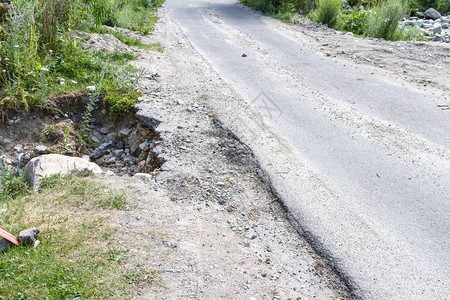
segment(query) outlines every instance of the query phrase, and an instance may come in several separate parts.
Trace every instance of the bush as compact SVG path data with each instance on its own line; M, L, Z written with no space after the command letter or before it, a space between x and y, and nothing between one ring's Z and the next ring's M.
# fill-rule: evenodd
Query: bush
M368 25L368 15L367 11L361 11L353 10L351 14L346 15L346 14L341 15L340 20L340 25L342 29L342 30L352 32L355 34L359 35L363 35Z
M275 6L271 0L242 0L243 3L257 10L267 14L271 14L276 13L277 10Z
M422 11L424 11L429 8L435 8L436 10L440 10L441 8L441 0L416 0L414 1L412 0L411 4L411 8L416 8ZM447 2L449 1L444 1Z
M327 25L331 28L335 28L338 23L338 20L341 14L342 10L342 4L341 0L317 0L317 10L312 13L311 17L313 21L322 23Z
M404 0L386 0L373 7L372 11L369 16L368 25L366 29L366 34L373 37L378 38L382 38L388 40L397 40L401 39L401 33L399 29L399 23L402 19L409 12L408 3Z

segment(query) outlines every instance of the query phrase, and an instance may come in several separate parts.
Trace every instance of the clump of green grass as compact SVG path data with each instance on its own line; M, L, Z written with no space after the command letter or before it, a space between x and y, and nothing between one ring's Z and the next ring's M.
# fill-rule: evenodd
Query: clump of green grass
M135 282L130 282L130 273L138 271L125 269L124 263L127 259L126 250L117 248L111 238L117 230L110 220L112 209L123 209L127 203L123 193L118 194L106 188L91 178L81 178L77 176L62 176L58 174L42 179L43 192L34 194L24 194L0 203L0 222L5 230L17 235L17 233L25 228L37 226L40 230L40 244L36 247L13 247L1 254L0 267L0 299L105 299L130 297L136 286Z
M156 9L163 4L164 0L132 0L128 1L118 0L110 1L106 17L103 21L104 25L121 27L147 34L153 31L155 24L157 20Z
M109 107L111 118L115 121L119 120L133 109L136 104L140 102L139 98L143 96L141 92L136 92L122 93L112 92L105 96L104 103L107 103Z
M140 56L132 53L127 52L123 52L116 50L112 52L105 52L105 55L107 59L108 60L121 65L127 64L130 60L133 60Z
M404 0L386 0L373 7L371 12L369 16L368 23L366 30L366 35L377 38L381 38L394 41L402 38L402 34L400 29L398 25L402 18L406 16L409 10L408 6L408 2Z
M105 34L111 34L115 36L118 40L125 44L129 46L140 48L146 50L151 49L151 46L142 42L143 41L139 38L135 38L121 33L115 30L113 30L103 27L100 27L96 28L91 28L91 31L94 32Z
M316 2L317 6L317 10L313 11L310 16L313 21L325 24L331 28L337 28L339 18L342 12L342 4L341 0L319 0Z

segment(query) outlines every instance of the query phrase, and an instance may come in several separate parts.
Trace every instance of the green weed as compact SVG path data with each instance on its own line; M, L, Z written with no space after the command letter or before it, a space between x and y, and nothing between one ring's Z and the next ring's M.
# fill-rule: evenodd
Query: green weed
M340 16L342 12L342 4L341 0L319 0L315 3L317 3L317 10L316 10L310 14L310 17L313 21L325 24L331 28L336 28Z
M407 1L403 0L386 0L373 7L371 12L369 16L368 25L366 29L366 35L377 38L381 38L394 41L401 39L401 35L398 25L402 18L406 16L409 10Z
M109 105L110 114L112 119L115 121L121 120L120 119L134 108L135 104L139 103L139 99L143 94L139 92L119 93L113 92L105 96L104 101L106 103Z
M363 35L368 25L368 19L369 15L367 11L361 11L353 10L352 13L348 14L342 14L339 21L340 25L340 28L345 31L351 32L357 35Z

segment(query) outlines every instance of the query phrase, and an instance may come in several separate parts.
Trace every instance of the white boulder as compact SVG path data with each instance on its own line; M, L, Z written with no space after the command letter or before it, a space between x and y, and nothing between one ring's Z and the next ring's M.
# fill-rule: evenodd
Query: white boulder
M47 155L42 155L35 158L28 162L24 169L26 177L32 187L38 187L42 178L55 174L67 175L75 171L81 171L85 169L91 171L95 174L103 173L100 167L95 163L89 162L81 158L64 156L65 155L53 154L49 154Z

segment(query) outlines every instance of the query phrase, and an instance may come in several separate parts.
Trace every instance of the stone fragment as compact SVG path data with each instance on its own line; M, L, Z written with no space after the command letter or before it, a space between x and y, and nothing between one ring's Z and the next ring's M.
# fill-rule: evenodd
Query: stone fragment
M40 145L36 147L32 150L36 153L40 155L45 154L47 153L48 149L45 145Z
M19 234L18 238L21 244L21 245L25 245L34 244L38 237L40 232L38 228L34 227L21 231Z
M107 134L107 138L110 140L114 140L113 141L117 140L118 136L118 134L114 132L110 132L112 133Z
M107 154L108 150L110 146L110 144L108 143L103 143L89 156L91 160L97 159Z
M145 125L150 128L154 129L158 127L161 123L161 118L154 108L147 104L141 103L136 105L138 112L136 113L136 117Z
M3 238L1 238L0 241L0 252L4 252L8 250L12 245L12 243L7 240Z
M74 171L77 171L86 169L91 171L95 174L103 173L100 167L96 164L85 160L81 158L64 156L57 154L50 154L46 155L42 155L31 160L25 167L25 175L31 186L35 187L37 189L42 178L55 174L67 175Z
M429 8L424 12L424 16L426 19L430 19L435 20L441 18L441 14L436 10L433 8Z
M432 31L433 31L433 34L438 34L442 32L442 28L441 26L437 26L435 27L434 27Z
M119 131L119 136L123 137L127 137L131 134L133 130L130 128L124 128Z

